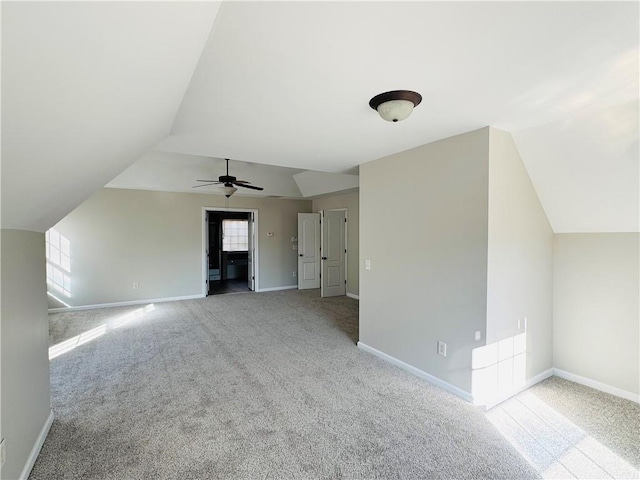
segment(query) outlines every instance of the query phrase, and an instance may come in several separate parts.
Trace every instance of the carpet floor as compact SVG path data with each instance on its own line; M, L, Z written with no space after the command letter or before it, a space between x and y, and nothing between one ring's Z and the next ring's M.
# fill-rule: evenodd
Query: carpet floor
M531 425L516 416L517 407L499 406L488 413L355 347L358 329L358 301L345 297L320 299L317 291L290 291L228 295L172 303L52 314L50 320L52 405L56 418L29 478L40 479L380 478L524 479L566 475L542 453L527 454L527 448L539 448L539 440L531 439ZM571 399L573 383L553 378L523 393L533 395L581 432L590 427L597 432L587 437L623 456L627 466L638 460L637 423L628 422L622 438L615 423L637 412L632 401L615 406L608 421L594 421L589 413L581 417ZM607 478L638 470L609 469ZM612 396L595 394L595 401L610 405ZM532 406L532 400L519 396L512 400Z

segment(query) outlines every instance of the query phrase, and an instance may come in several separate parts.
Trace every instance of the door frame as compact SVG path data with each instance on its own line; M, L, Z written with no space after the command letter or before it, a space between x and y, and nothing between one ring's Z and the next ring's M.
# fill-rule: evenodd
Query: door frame
M346 249L344 260L345 290L345 296L348 296L348 257L349 253L348 242L348 227L349 223L348 216L348 208L344 207L342 208L322 209L317 211L320 213L322 219L324 211L343 211L345 215L344 236L345 234L345 251ZM320 233L321 258L323 254L322 250L323 246L323 227L321 224ZM321 293L322 298L322 279L320 283ZM322 259L321 262L321 267L320 269L322 273Z
M208 231L207 212L225 212L248 213L253 213L254 223L253 261L254 291L259 293L259 245L258 222L258 209L227 207L202 207L202 260L201 262L202 266L201 279L203 280L202 289L202 293L203 297L208 296L208 290L209 272L207 259L208 241Z

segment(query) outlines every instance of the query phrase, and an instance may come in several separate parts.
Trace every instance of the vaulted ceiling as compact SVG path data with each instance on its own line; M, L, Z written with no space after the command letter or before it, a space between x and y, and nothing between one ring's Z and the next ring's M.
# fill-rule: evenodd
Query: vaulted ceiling
M253 183L273 182L272 192L289 191L296 197L295 186L283 177L309 182L308 172L353 173L360 164L413 147L489 125L511 132L555 232L638 231L638 88L638 2L236 2L222 3L160 2L2 3L2 228L46 230L97 189L111 182L110 186L187 191L191 179L218 176L222 157L236 159L238 168L254 169ZM367 103L377 93L395 89L411 89L422 93L423 101L408 120L394 124L382 121Z

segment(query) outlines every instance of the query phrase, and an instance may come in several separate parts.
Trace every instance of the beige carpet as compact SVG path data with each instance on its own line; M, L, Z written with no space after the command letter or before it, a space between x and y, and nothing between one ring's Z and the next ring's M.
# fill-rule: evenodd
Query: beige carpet
M546 471L526 454L527 443L518 443L518 436L503 432L502 424L475 407L356 348L358 302L348 298L319 299L318 291L288 291L257 294L226 295L143 307L115 308L50 315L52 401L56 419L30 477L34 479L71 478L121 479L168 478L538 478ZM611 444L632 457L638 453L626 439ZM614 428L600 436L618 436Z

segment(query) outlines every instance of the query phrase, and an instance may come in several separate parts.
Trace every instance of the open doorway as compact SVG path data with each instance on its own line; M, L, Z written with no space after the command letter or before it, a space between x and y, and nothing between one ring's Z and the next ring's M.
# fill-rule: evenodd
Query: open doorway
M254 247L254 212L248 211L234 211L228 209L224 210L205 210L205 249L206 295L212 295L234 293L246 293L255 289Z

